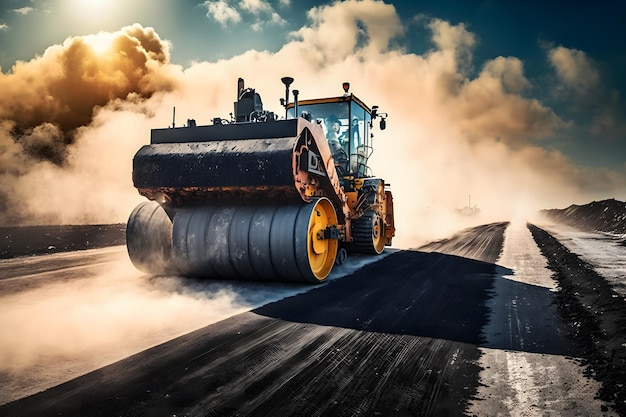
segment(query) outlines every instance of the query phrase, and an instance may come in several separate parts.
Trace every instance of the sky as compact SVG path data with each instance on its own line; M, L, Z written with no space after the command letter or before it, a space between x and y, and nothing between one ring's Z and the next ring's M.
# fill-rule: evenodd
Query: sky
M169 125L174 105L181 124L187 117L207 125L214 116L227 117L233 106L237 77L245 77L247 86L257 87L267 109L280 113L281 76L293 76L301 98L339 95L342 81L350 81L355 95L389 114L387 131L377 132L371 164L375 172L392 184L398 219L408 226L398 231L408 243L422 230L451 221L421 221L469 204L478 205L486 220L527 215L541 208L559 208L605 198L626 199L626 5L616 6L614 2L588 2L514 1L389 1L367 0L328 1L262 0L4 0L0 6L0 206L5 224L124 222L132 207L141 200L131 185L131 163L134 152L149 139L149 129Z

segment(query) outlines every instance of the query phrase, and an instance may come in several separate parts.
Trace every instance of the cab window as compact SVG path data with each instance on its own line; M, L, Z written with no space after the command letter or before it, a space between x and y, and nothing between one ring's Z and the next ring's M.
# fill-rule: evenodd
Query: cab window
M298 105L299 113L307 112L310 114L312 122L320 121L323 130L332 152L334 155L341 147L347 155L349 152L349 144L348 142L350 125L349 120L350 107L348 102L337 102L333 103L323 103L307 105ZM289 111L289 116L293 118L293 107Z

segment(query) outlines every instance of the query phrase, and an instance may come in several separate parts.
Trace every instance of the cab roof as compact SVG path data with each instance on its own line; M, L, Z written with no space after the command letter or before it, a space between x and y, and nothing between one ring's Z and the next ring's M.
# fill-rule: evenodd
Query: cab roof
M333 103L348 102L353 101L364 109L367 113L371 115L371 109L361 100L357 97L351 93L342 96L325 98L313 99L298 100L298 104L299 106L316 104ZM294 107L294 103L290 102L286 108L290 109Z

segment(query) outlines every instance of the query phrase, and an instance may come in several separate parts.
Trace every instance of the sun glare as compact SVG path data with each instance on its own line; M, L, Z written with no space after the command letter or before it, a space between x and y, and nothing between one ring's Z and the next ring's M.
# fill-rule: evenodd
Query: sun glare
M74 0L75 11L79 13L85 18L92 19L96 19L100 20L109 17L112 11L117 8L116 5L117 2L110 0Z
M112 35L104 33L100 33L96 35L91 35L85 38L86 43L90 46L96 55L101 56L109 51L112 45Z
M108 1L104 0L79 0L79 4L84 7L90 9L100 9L104 7Z

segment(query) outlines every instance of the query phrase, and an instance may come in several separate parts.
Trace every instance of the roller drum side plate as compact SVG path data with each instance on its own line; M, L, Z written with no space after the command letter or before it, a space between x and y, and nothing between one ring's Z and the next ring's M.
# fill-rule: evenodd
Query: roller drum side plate
M179 209L173 223L173 261L181 272L187 275L226 279L237 278L264 280L278 280L317 283L326 278L333 266L339 243L336 239L320 239L326 226L337 224L337 218L331 202L325 197L306 204L279 206L230 207L216 206Z
M301 271L306 282L316 283L320 282L328 276L335 262L339 247L339 242L335 239L319 239L318 235L323 233L327 226L332 225L337 225L337 217L331 201L326 198L319 198L312 203L305 206L305 209L301 210L299 214L296 226L297 232L294 239L295 243L296 257L298 261Z
M157 203L153 201L146 201L137 206L132 212L129 217L126 230L126 241L128 253L131 261L136 268L143 272L154 274L173 273L177 272L172 261L172 222L163 208Z

